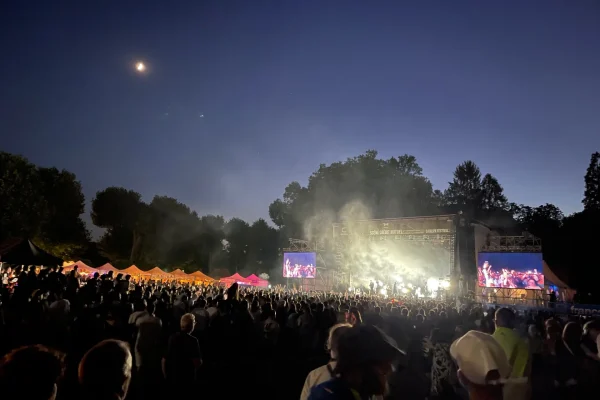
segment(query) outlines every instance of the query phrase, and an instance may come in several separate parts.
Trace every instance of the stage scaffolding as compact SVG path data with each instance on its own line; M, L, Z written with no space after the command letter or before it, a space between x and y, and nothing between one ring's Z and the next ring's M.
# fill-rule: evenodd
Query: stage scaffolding
M333 223L333 249L335 264L337 283L344 286L352 286L352 274L356 273L346 260L346 254L356 241L408 241L418 244L433 244L448 249L447 267L449 276L457 277L456 238L456 229L457 215L439 215L434 216L365 220L355 221L346 221L339 223Z
M328 291L332 290L334 282L333 272L329 269L323 256L325 249L324 244L316 241L309 241L290 238L288 247L283 249L284 252L290 253L297 252L316 253L317 259L316 275L314 279L304 278L286 278L286 285L290 287L295 285L300 289L307 291L309 290Z
M475 301L489 304L536 307L544 307L547 305L548 297L545 289L540 290L499 288L487 288L479 287L477 279L475 285ZM515 253L542 253L542 240L526 232L521 236L488 236L484 245L478 252Z

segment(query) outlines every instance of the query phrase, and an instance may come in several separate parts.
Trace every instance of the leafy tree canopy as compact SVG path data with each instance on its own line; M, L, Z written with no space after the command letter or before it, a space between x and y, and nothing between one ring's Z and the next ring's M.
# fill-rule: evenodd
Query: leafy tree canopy
M269 214L274 224L280 228L290 236L301 237L308 235L323 235L330 229L332 221L346 217L359 219L374 218L400 217L431 214L437 211L436 198L430 181L422 175L422 170L414 156L404 155L386 160L378 158L375 150L369 150L365 154L328 165L321 164L318 170L310 176L306 187L301 186L298 182L292 182L285 189L282 199L275 200L269 207ZM351 203L360 205L360 207L348 208Z
M80 254L84 251L89 240L89 233L80 217L84 210L85 200L80 183L72 173L54 168L44 168L36 166L23 157L0 152L0 202L2 209L0 216L0 241L12 237L26 237L35 241L37 245L58 256L68 258Z

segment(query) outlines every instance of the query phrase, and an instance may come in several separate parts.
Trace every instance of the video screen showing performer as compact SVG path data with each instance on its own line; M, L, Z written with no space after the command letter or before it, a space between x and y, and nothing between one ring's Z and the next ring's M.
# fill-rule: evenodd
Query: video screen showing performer
M315 278L316 274L316 253L284 253L283 276L285 278Z
M543 259L541 253L479 253L478 258L478 283L480 287L495 288L523 289L540 290L544 289Z

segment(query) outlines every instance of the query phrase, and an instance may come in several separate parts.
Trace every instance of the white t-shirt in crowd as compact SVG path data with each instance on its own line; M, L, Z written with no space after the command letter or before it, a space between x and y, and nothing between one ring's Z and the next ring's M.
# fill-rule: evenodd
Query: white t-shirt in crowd
M138 332L135 347L135 356L136 366L139 368L144 365L148 366L149 365L155 364L155 366L160 365L160 361L162 356L159 348L162 326L162 321L158 318L152 315L148 315L137 320Z
M322 366L311 371L308 375L306 379L301 393L300 400L308 400L312 388L333 378L331 372L335 367L335 361L330 363Z

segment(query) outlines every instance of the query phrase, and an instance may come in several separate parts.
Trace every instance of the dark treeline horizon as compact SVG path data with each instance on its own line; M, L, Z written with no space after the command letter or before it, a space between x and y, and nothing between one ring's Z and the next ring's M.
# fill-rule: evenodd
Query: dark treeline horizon
M576 287L587 288L591 277L600 277L591 267L595 261L592 245L597 238L600 204L600 154L592 153L588 170L581 173L585 184L582 211L566 216L554 204L530 205L515 204L506 197L501 183L489 172L482 172L473 161L465 161L456 167L452 180L444 190L435 190L414 156L409 155L380 159L376 151L368 150L364 154L328 165L322 164L309 178L306 187L293 181L284 189L282 198L274 200L268 207L273 226L261 218L251 223L235 217L228 220L218 215L200 215L175 198L156 195L150 202L144 202L140 194L127 188L109 187L96 193L91 202L91 219L94 225L105 229L104 234L95 242L81 217L85 209L85 198L75 174L69 171L36 166L21 156L0 152L0 203L2 207L0 238L27 237L51 253L66 259L80 259L95 264L108 260L116 266L136 264L141 267L183 268L187 272L198 270L208 273L242 272L280 274L282 250L290 237L327 242L331 236L331 224L342 219L397 218L463 212L468 218L478 220L506 234L527 231L542 239L544 258L561 279Z

